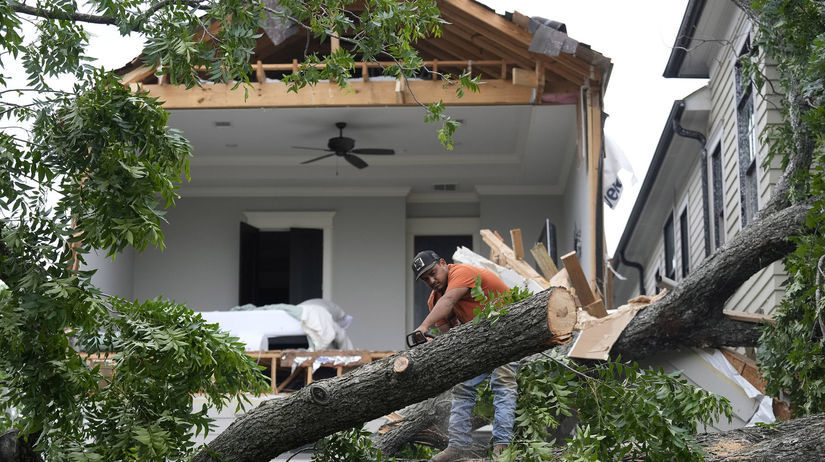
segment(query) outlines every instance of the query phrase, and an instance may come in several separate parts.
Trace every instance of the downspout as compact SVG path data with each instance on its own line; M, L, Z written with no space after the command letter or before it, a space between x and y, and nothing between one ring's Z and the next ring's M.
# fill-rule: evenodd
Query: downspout
M624 264L628 266L636 269L639 273L639 295L646 295L646 292L644 284L644 266L637 262L631 261L626 258L624 253L626 249L622 248L619 254L621 260Z
M672 119L671 123L674 131L680 136L697 140L701 146L700 154L701 158L702 195L704 227L705 255L706 259L710 254L709 216L708 191L707 156L707 142L705 137L702 133L684 128L680 125L683 112L679 111L678 115ZM684 101L679 101L680 108L684 110L685 105Z
M614 262L614 269L617 269L623 263L638 270L639 274L639 295L646 295L644 284L644 266L640 263L628 260L625 255L626 247L639 220L644 206L648 199L652 188L661 167L674 134L675 128L674 120L680 119L685 106L683 101L675 101L666 122L657 146L638 196L614 255L618 258Z

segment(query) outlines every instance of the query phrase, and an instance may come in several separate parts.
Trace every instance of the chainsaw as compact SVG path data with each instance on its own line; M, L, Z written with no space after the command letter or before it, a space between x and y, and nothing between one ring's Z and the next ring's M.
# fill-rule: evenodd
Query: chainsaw
M406 336L406 343L409 348L412 348L416 346L427 342L429 337L430 340L436 337L431 334L422 332L418 330L416 330Z

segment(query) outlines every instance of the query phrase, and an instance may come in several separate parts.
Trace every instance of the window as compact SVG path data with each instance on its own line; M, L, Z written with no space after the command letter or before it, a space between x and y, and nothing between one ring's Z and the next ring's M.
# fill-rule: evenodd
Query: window
M686 206L681 212L679 221L680 225L681 267L683 278L687 276L689 272L689 246L688 231L687 210Z
M752 82L744 75L741 62L742 57L751 53L750 39L748 38L740 53L740 59L736 60L735 74L738 152L739 156L740 200L742 226L746 225L753 219L758 207L757 200L757 184L756 139L754 123L753 93Z
M712 188L713 214L714 244L714 248L719 248L724 242L724 213L722 179L721 147L717 145L711 158Z
M673 216L670 215L664 227L665 266L665 277L675 280L675 245Z

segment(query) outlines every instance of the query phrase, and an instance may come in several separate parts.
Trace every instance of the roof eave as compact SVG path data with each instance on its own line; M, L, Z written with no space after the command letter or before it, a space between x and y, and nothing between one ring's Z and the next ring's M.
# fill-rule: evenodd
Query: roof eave
M708 75L685 75L681 74L681 68L688 51L695 32L704 8L706 0L689 0L687 7L663 75L665 78L706 78Z

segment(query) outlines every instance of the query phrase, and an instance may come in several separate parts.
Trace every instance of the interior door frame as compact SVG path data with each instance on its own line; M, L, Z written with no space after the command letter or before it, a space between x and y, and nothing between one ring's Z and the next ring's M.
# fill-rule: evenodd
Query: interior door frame
M406 223L407 234L406 239L406 295L405 332L409 332L417 326L413 326L414 315L413 311L414 297L414 282L412 270L409 264L413 259L414 240L415 236L452 235L472 235L473 250L479 249L481 244L480 231L480 217L444 217L442 218L407 218Z
M244 222L263 231L287 231L291 228L314 228L323 230L323 249L322 292L324 299L332 300L332 292L333 230L333 219L336 212L332 211L243 211Z

